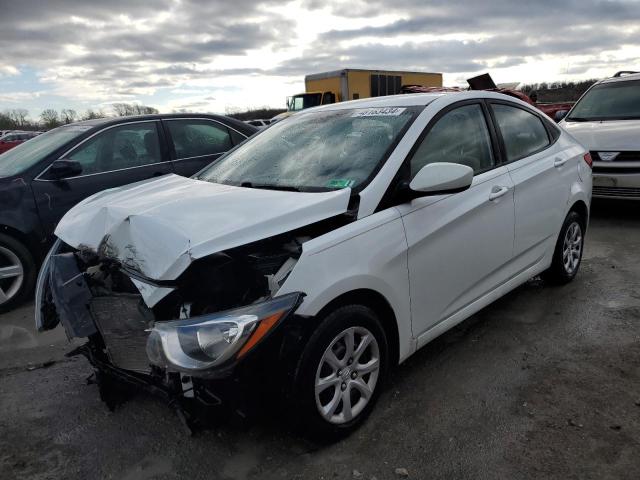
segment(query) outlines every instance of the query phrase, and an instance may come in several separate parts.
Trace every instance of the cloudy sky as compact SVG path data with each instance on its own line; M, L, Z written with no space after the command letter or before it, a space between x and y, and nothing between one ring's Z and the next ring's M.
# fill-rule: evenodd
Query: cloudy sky
M443 72L446 86L463 84L465 78L489 70L497 82L566 80L607 76L621 69L640 69L640 2L636 0L532 0L525 2L502 0L426 0L296 0L292 2L248 0L161 0L151 1L113 0L0 0L0 109L27 108L34 117L44 108L106 109L114 102L138 102L167 111L178 110L222 112L261 106L283 107L285 96L304 90L303 75L342 68L376 68Z

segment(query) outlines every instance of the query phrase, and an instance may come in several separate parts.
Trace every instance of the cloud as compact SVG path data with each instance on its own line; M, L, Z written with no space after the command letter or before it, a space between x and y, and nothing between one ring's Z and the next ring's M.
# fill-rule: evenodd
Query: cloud
M14 76L19 74L20 73L19 69L14 66L8 65L0 65L0 77L7 76Z
M280 34L283 29L293 29L290 21L267 10L269 1L237 0L233 2L213 2L194 0L161 0L153 3L117 0L108 2L94 2L75 0L50 0L44 5L28 0L3 4L0 20L0 74L26 62L39 71L43 80L62 86L61 91L66 92L70 84L98 97L105 98L112 94L132 95L149 93L154 88L170 87L199 76L212 75L211 66L219 58L246 55L249 51L271 45L276 49L287 45L287 37Z
M572 0L560 2L553 0L530 1L526 4L504 0L485 2L470 0L453 2L436 0L430 2L399 0L389 3L378 0L368 0L363 13L372 15L381 11L397 13L401 17L385 24L360 28L331 29L321 34L315 47L322 51L325 59L346 57L360 65L375 62L395 67L403 65L447 72L471 72L488 68L508 68L526 63L529 57L592 55L605 51L618 49L624 45L640 45L639 37L640 29L637 20L640 6L636 0L626 1ZM307 1L308 8L329 8L338 11L342 3ZM352 11L359 11L360 0L351 3ZM319 67L327 62L317 61Z
M247 0L221 1L199 0L156 0L152 2L68 0L23 0L3 2L0 22L0 94L20 93L18 85L5 83L27 70L35 73L39 81L38 90L45 89L50 96L96 105L117 98L126 101L158 97L165 107L209 108L213 101L204 97L214 93L216 109L251 102L280 105L285 94L300 90L305 74L347 68L407 69L443 72L455 80L480 71L505 72L516 79L530 80L527 75L545 73L550 81L561 75L581 76L632 67L640 46L639 3L635 0L532 0L526 3L503 0L393 0ZM194 91L200 91L198 100L189 97ZM34 104L48 96L34 98Z

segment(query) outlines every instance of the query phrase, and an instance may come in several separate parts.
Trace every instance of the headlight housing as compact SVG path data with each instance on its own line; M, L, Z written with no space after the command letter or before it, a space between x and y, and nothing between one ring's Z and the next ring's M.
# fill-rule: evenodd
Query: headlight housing
M234 359L239 359L252 349L290 313L300 304L304 294L295 292L245 307L183 320L157 322L151 331L147 343L147 354L152 364L171 370L193 374L202 373L220 366Z

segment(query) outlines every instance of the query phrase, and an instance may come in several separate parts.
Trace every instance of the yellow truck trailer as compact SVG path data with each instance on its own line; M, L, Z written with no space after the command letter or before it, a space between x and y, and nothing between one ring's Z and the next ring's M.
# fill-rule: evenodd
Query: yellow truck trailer
M335 71L313 74L305 76L305 93L298 94L287 98L287 110L292 112L315 106L349 100L387 95L400 94L402 86L413 85L442 87L442 73L381 70L345 69Z

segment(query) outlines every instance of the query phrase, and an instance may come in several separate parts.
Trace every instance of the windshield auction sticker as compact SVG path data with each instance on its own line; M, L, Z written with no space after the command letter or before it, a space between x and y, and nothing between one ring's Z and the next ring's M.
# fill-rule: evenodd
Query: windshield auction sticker
M351 179L331 179L326 185L327 188L338 188L336 189L347 188L351 187L355 184L355 180Z
M371 108L361 109L353 113L350 117L368 117L391 116L398 116L407 109L403 107L381 107L379 108Z

